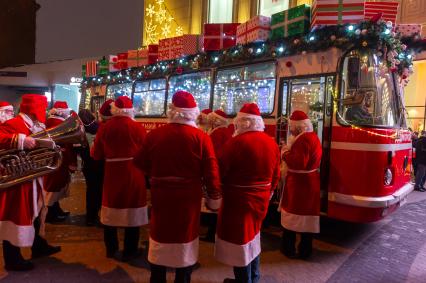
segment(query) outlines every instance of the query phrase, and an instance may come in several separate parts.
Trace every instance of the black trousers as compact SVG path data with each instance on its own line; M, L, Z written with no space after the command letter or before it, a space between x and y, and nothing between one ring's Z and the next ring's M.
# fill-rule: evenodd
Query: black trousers
M87 219L93 221L97 219L102 204L103 170L103 166L104 168L103 162L98 162L94 161L89 164L82 169L86 182L86 215Z
M124 248L123 255L130 255L138 251L139 237L140 236L139 227L125 227L124 244ZM118 232L117 227L108 226L104 226L104 240L106 247L107 253L112 254L119 250Z
M9 241L3 240L3 251L4 263L7 265L17 264L23 261L24 259L22 256L21 252L19 247L15 246L11 243ZM47 241L39 235L40 229L40 218L38 217L34 220L33 225L35 229L35 235L33 244L31 248L32 251L40 250L46 248L48 245Z
M157 265L150 263L151 268L151 272L150 283L166 283L166 277L167 267L165 266ZM193 266L189 266L189 267L180 268L176 268L175 278L174 283L190 283L191 279L191 275L193 270Z
M296 250L295 243L296 245L296 232L290 230L284 229L283 228L282 243L282 250L290 254L295 254ZM311 233L300 233L301 235L301 239L299 243L298 248L299 254L303 256L307 256L311 254L312 252L312 248L313 234Z

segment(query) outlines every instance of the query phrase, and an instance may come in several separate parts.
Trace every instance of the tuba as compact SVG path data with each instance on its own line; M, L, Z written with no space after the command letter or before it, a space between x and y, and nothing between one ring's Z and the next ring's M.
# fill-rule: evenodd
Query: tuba
M84 142L85 138L84 127L78 116L75 115L68 118L61 124L48 130L45 130L31 135L37 142L39 147L29 150L20 150L16 149L0 150L0 190L43 176L52 172L60 167L62 160L61 146L68 144L78 144Z

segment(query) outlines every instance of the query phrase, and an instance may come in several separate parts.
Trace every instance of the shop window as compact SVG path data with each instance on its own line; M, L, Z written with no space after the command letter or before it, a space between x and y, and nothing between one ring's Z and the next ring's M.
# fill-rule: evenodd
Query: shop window
M267 16L271 16L271 15L288 9L289 7L289 0L259 0L259 14L262 15Z
M118 83L120 84L116 84L108 85L108 86L106 94L106 99L114 99L114 100L121 96L126 96L130 98L131 98L132 88L132 83Z
M245 103L250 103L254 102L258 104L260 110L263 115L267 115L272 113L274 104L275 88L275 63L264 63L262 64L252 65L244 67L235 68L231 69L219 70L217 76L214 92L214 109L221 109L230 115L236 114Z
M233 0L209 0L209 23L232 23L233 7Z
M69 107L70 108L75 111L78 112L81 94L78 86L65 84L56 84L54 90L53 94L53 98L54 102L57 101L66 101Z
M183 90L191 93L194 97L200 110L204 109L209 108L210 103L211 83L211 74L210 70L205 72L200 72L181 75L173 76L169 79L168 103L171 103L173 94L180 90Z
M133 103L135 111L135 116L160 116L165 113L164 108L166 92L166 79L157 79L155 80L136 82L135 87L133 98Z

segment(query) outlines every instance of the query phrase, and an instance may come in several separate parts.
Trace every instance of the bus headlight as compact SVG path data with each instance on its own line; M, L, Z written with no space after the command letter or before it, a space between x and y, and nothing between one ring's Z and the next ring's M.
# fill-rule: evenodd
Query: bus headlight
M384 185L388 186L391 185L393 179L393 175L391 170L388 167L386 170L385 168L384 177Z

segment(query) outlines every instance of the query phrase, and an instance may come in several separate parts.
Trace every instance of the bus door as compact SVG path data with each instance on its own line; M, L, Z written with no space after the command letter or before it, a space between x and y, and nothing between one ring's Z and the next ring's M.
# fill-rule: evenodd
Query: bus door
M332 113L332 97L334 86L334 75L322 75L320 76L289 78L282 78L280 86L280 97L278 110L279 112L277 124L277 138L279 143L287 143L289 135L288 130L288 118L294 110L300 110L306 113L312 121L313 127L321 142L323 149L323 155L320 169L321 175L321 211L327 212L327 191L328 185L329 149L331 137Z

